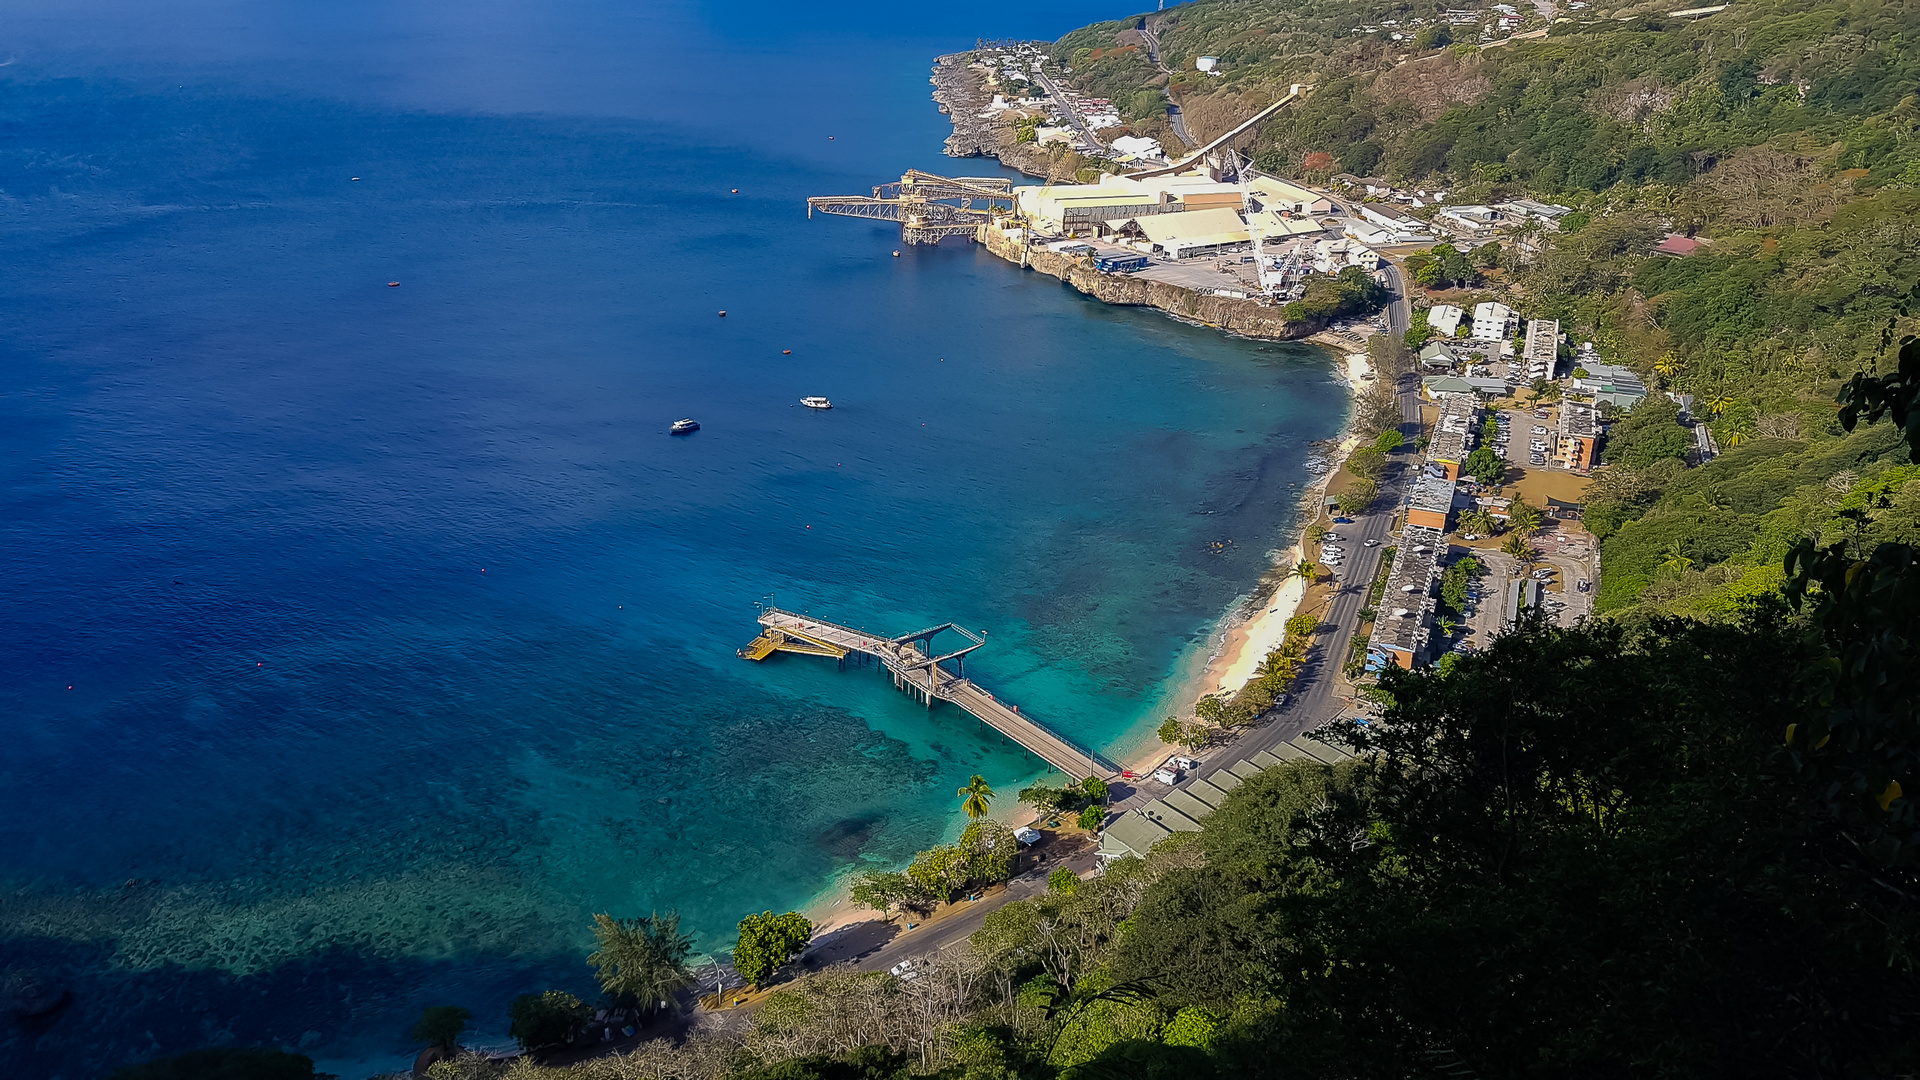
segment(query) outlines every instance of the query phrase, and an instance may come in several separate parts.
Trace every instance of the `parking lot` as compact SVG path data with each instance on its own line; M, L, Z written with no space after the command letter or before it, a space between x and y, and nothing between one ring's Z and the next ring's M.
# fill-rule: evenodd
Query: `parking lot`
M1526 574L1542 583L1542 605L1552 622L1568 628L1592 612L1595 597L1594 568L1596 561L1593 539L1577 525L1550 519L1532 543L1542 556ZM1495 549L1493 539L1471 545L1453 544L1449 561L1470 554L1485 564L1486 572L1473 584L1464 616L1465 635L1459 641L1471 648L1483 648L1503 631L1504 593L1515 572L1514 559Z
M1501 427L1501 438L1492 445L1511 463L1525 468L1540 469L1558 468L1552 458L1556 427L1551 410L1506 409L1493 413Z

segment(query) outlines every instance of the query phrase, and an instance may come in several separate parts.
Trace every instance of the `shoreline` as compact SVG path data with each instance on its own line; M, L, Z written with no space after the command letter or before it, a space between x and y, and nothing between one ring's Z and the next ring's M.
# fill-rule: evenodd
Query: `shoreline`
M1307 594L1307 583L1291 570L1305 555L1304 531L1318 515L1317 509L1333 476L1338 472L1337 464L1307 483L1302 489L1300 532L1248 595L1221 618L1208 641L1217 643L1206 664L1189 684L1200 688L1193 698L1215 693L1236 694L1254 677L1256 667L1284 641L1286 621L1297 613ZM1363 389L1363 374L1369 370L1364 354L1349 350L1336 358L1344 380L1356 395ZM1336 464L1358 447L1352 416L1334 441L1329 461ZM1320 334L1306 340L1324 347L1332 347Z
M1109 305L1151 307L1182 321L1254 339L1288 341L1306 341L1328 347L1353 349L1351 336L1332 330L1326 322L1288 320L1282 307L1248 297L1205 292L1166 282L1098 271L1091 262L1042 248L1031 248L1019 230L981 224L973 237L991 254L1011 264L1055 278L1084 294Z
M1199 697L1216 693L1235 694L1253 679L1257 667L1284 639L1286 622L1299 612L1309 585L1290 570L1305 556L1304 530L1319 517L1328 484L1359 441L1353 427L1358 410L1351 410L1345 424L1330 441L1329 468L1303 484L1296 507L1301 517L1292 543L1273 553L1272 562L1245 594L1231 603L1204 639L1209 653L1191 673L1171 675L1157 707L1147 708L1133 733L1123 733L1102 750L1110 759L1138 775L1149 773L1177 750L1158 739L1153 716L1168 705L1184 716ZM1324 348L1355 399L1364 389L1368 338L1324 325L1291 323L1248 298L1209 296L1168 284L1142 290L1142 283L1079 270L1074 261L1049 251L1037 251L984 225L974 239L1005 262L1047 274L1103 302L1123 306L1150 306L1172 318L1251 340L1294 340ZM1029 148L998 138L1000 123L983 123L975 111L989 98L983 81L956 53L935 58L933 99L954 125L944 150L950 158L987 157L1028 176L1052 180L1053 161L1041 168ZM799 910L815 926L809 950L858 925L892 920L851 900L849 879L863 868L852 867L836 876ZM1003 812L987 815L1013 826L1038 817L1015 801Z
M1355 414L1351 412L1343 429L1331 440L1330 467L1304 485L1299 497L1300 530L1291 544L1275 553L1274 560L1244 596L1235 600L1217 621L1205 639L1211 651L1192 674L1173 677L1161 699L1187 711L1198 697L1220 692L1236 693L1252 679L1260 662L1283 641L1286 621L1297 613L1306 596L1307 584L1290 569L1304 557L1304 530L1315 519L1326 488L1338 470L1337 464L1359 444L1353 428ZM848 879L861 868L851 868L836 877L799 910L815 926L810 950L857 925L891 921L884 915L853 903ZM1302 340L1327 350L1342 380L1356 396L1363 390L1368 367L1363 340L1335 331L1322 331ZM1178 749L1160 741L1150 724L1155 708L1143 716L1144 737L1135 744L1124 734L1104 749L1106 756L1139 775L1150 772ZM1036 816L1016 802L988 817L1014 826Z

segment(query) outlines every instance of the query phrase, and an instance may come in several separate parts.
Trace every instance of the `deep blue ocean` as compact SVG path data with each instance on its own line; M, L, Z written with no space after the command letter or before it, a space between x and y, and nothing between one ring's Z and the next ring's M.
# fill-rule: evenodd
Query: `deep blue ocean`
M1120 748L1158 723L1217 621L1290 537L1303 456L1344 422L1348 396L1317 349L1237 341L1142 310L1108 308L964 243L904 250L890 225L804 216L806 195L862 192L911 166L977 175L996 166L941 157L948 124L928 98L931 58L987 36L1050 37L1126 10L1087 0L988 10L685 0L438 2L13 0L0 44L0 975L32 972L73 991L66 1009L31 1023L0 1015L0 1076L80 1080L149 1056L223 1042L297 1047L352 1080L411 1060L405 1031L423 1004L463 1003L497 1036L512 995L555 985L590 992L588 915L676 909L714 950L744 913L805 905L851 867L896 864L958 831L955 787L980 771L1008 798L1040 766L951 707L924 710L874 672L798 657L740 661L762 599L893 634L952 619L992 633L968 674L1079 741ZM705 425L689 439L664 433L682 415ZM808 393L832 397L830 414L795 406Z

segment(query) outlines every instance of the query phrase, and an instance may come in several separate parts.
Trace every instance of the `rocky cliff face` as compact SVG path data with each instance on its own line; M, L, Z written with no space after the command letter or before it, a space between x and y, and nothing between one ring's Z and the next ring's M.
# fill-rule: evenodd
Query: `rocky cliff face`
M953 123L953 131L946 141L945 154L960 158L980 156L996 158L1003 164L1031 176L1047 179L1071 179L1071 170L1056 177L1055 172L1066 165L1048 148L1017 142L1017 131L1010 111L987 115L993 94L987 87L985 73L967 64L967 53L938 57L932 74L933 98Z
M1249 299L1209 295L1171 284L1126 275L1102 273L1078 259L1042 249L1027 249L1018 235L1010 237L997 227L985 226L976 237L996 255L1019 264L1024 256L1029 268L1059 278L1075 288L1106 303L1154 307L1186 319L1251 337L1275 340L1298 340L1325 328L1317 321L1288 321L1281 313L1283 308Z

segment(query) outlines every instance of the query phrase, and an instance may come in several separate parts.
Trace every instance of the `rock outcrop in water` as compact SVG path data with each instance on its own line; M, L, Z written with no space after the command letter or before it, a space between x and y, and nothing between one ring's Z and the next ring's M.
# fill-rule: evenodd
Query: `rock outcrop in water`
M25 1019L47 1016L67 1003L71 995L68 989L36 972L16 970L8 973L0 982L0 1006L15 1017Z

